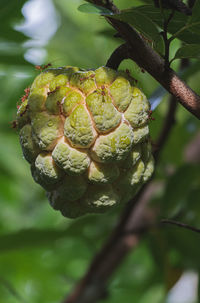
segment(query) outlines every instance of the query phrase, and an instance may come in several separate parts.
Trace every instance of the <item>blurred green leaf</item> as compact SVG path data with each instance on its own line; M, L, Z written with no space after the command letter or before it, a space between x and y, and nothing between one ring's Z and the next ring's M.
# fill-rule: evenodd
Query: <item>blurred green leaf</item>
M15 288L9 281L4 278L0 276L0 287L2 284L2 288L3 286L8 292L11 296L17 300L17 302L25 303L26 302L23 298L18 292Z
M12 33L14 38L14 34L24 36L23 34L18 32L14 30L14 26L19 22L23 20L23 16L21 10L25 2L28 0L12 1L1 0L1 4L0 17L2 22L1 27L1 36L7 35L8 41L10 37L10 33Z
M8 43L11 42L15 42L19 45L27 39L27 37L22 33L18 31L13 29L10 25L9 23L5 23L1 25L0 41L7 41Z
M150 287L143 293L141 300L139 300L139 303L158 303L163 302L165 295L165 290L163 285L162 284L158 285L154 285Z
M22 57L24 56L18 55L7 55L5 54L0 56L0 63L2 63L6 65L26 65L30 64Z
M18 41L20 42L24 40L25 36L14 29L14 25L15 27L18 22L23 20L23 16L21 10L24 4L28 0L11 1L1 0L1 8L0 12L1 26L1 30L0 37L6 38L11 41L15 35L17 36L19 40Z
M54 229L44 230L30 229L26 229L28 230L22 230L18 232L12 234L2 235L0 237L0 252L4 252L10 250L17 249L32 248L36 248L42 246L50 245L50 246L57 240L61 238L66 237L70 235L68 231L59 231Z
M168 179L168 180L162 200L162 216L167 216L165 217L170 218L178 214L181 210L185 208L187 200L188 195L193 187L196 186L200 186L200 180L199 169L200 167L197 165L186 164L182 166ZM195 198L198 199L198 197Z
M80 238L85 239L86 243L95 236L94 232L89 231L90 227L95 225L95 223L99 221L100 217L91 215L87 216L72 221L67 228L60 230L54 228L50 229L41 229L33 228L21 230L20 231L8 234L4 234L0 235L0 252L2 252L10 250L32 248L37 248L43 246L47 246L51 247L52 244L56 241L60 239L76 238ZM102 237L99 233L99 239ZM103 232L103 228L101 232Z
M3 19L10 20L15 20L19 19L23 16L21 12L21 10L25 2L26 4L27 0L12 1L2 0L0 2L1 7L0 16L1 20L5 20Z
M195 74L199 72L200 68L200 61L195 60L194 62L191 62L189 66L185 69L184 70L181 76L186 82L191 76L195 76Z
M24 4L28 0L10 1L1 0L0 5L1 5L0 16L1 22L0 45L1 52L0 53L0 64L19 65L26 65L27 63L23 57L25 50L22 46L22 42L23 42L28 38L24 34L16 30L15 27L19 22L23 20L23 16L21 10Z
M187 224L194 226L197 228L200 228L200 205L198 197L200 197L200 184L195 185L197 186L191 186L189 193L188 193L186 198L186 202L181 214L180 213L179 220L180 220Z
M109 10L109 9L93 4L89 4L89 3L87 4L83 4L78 7L78 10L81 12L91 14L110 15L113 15L112 11Z
M179 266L181 266L186 269L191 269L195 270L200 268L199 257L199 252L197 248L197 244L199 241L199 234L193 232L189 230L184 229L177 226L171 226L169 225L162 228L165 235L165 238L168 243L168 245L169 249L174 250L179 253L179 260L177 260L179 264Z

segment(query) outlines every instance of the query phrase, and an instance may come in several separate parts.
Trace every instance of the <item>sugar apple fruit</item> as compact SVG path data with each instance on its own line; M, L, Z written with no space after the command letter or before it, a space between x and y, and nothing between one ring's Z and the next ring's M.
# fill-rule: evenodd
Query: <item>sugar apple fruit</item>
M148 180L152 174L154 165L149 138L149 130L148 126L150 105L144 94L134 85L134 81L126 72L116 71L106 67L101 67L95 70L84 70L74 67L63 67L59 68L50 68L40 73L35 79L17 112L17 124L24 157L30 163L33 179L47 191L47 196L53 208L60 211L66 217L74 218L89 213L103 212L132 198L144 182Z

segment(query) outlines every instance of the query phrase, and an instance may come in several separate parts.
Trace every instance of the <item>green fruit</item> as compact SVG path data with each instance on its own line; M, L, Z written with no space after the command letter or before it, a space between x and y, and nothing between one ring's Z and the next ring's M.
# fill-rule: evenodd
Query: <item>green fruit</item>
M126 73L116 71L106 67L101 67L95 70L86 71L72 67L61 67L63 68L48 69L37 76L32 85L26 103L23 102L17 113L17 121L20 132L20 141L25 159L30 163L33 177L47 192L47 196L53 208L61 211L64 216L74 218L89 213L96 213L103 212L129 200L134 196L141 186L145 182L151 177L154 167L154 163L151 153L148 124L149 120L149 102L141 91L133 85L133 81Z

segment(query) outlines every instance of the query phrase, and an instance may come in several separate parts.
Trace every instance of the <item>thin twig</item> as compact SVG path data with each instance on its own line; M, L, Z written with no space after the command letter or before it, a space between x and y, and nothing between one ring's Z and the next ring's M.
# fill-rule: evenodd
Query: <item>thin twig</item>
M176 221L169 219L163 219L159 222L161 222L161 224L168 224L175 225L182 228L188 229L197 233L200 233L200 229L194 227L184 223L177 221Z

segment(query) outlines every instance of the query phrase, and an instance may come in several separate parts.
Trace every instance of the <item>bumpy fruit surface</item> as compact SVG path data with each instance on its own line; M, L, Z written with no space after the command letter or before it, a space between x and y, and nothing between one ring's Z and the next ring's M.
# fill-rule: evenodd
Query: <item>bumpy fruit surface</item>
M31 87L29 97L21 104L17 114L17 123L20 130L20 141L25 159L30 163L33 177L47 192L47 196L53 208L61 211L64 216L74 218L89 213L103 212L121 203L126 202L133 197L143 183L149 179L153 171L153 159L151 153L151 145L149 141L149 130L148 126L149 114L149 102L141 91L135 86L132 78L126 72L119 72L106 67L101 67L95 70L82 70L72 67L61 67L63 68L48 69L36 77Z

